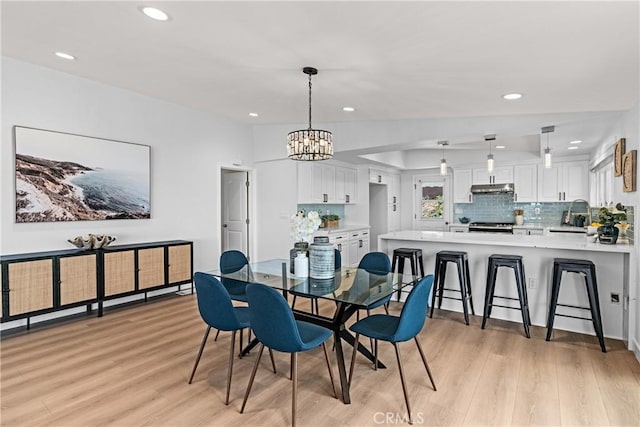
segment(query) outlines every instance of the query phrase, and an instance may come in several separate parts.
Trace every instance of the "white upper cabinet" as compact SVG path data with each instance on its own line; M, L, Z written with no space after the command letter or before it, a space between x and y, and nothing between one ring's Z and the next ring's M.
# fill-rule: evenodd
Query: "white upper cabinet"
M454 191L453 200L454 203L471 203L473 199L470 190L472 183L473 171L470 169L461 169L459 170L454 170L453 173L453 193Z
M388 204L399 204L400 186L400 175L396 174L388 174L388 181L387 179L388 185L387 193L388 199Z
M514 202L536 202L538 198L537 164L523 164L525 165L520 165L514 168L514 175L513 179L515 191L514 196Z
M514 183L514 168L511 166L505 166L501 167L494 168L494 171L490 174L486 168L473 169L473 184L497 184Z
M335 176L335 185L336 199L337 203L357 203L357 171L354 169L342 167L336 167Z
M341 204L344 203L355 203L357 199L357 173L354 169L315 162L304 162L298 164L298 203L304 204L329 203Z
M588 165L588 161L571 161L567 162L558 162L553 164L551 168L546 168L542 165L539 166L538 181L538 196L540 202L571 201L577 199L582 199L587 200L589 197L589 186Z
M388 176L386 172L379 170L373 169L369 169L370 181L372 183L383 184L387 184L388 182Z

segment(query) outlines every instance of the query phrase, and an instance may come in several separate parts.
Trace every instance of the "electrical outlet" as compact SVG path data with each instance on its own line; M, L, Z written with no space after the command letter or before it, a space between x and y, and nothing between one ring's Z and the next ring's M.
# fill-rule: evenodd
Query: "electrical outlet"
M528 288L531 289L536 289L537 287L537 279L535 278L529 277L531 278L528 278L529 283L528 284Z
M618 293L611 292L611 303L615 303L616 304L620 303L620 298Z
M534 212L536 215L540 215L540 209L541 208L537 207L535 209L534 207Z

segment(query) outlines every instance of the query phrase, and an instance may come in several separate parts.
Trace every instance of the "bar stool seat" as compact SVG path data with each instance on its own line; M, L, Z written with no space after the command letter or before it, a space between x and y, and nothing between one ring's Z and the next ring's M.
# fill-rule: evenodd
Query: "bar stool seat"
M554 258L552 292L548 316L546 341L550 341L555 317L556 316L575 318L592 321L602 352L606 352L603 332L596 277L595 264L589 260L562 258ZM589 301L589 307L583 307L566 304L558 304L558 299L562 275L564 272L568 272L580 274L584 277L587 294ZM591 318L556 313L558 306L591 311Z
M493 306L511 309L520 310L522 313L523 325L526 337L530 339L530 333L529 326L531 325L526 286L526 282L522 257L518 255L506 255L493 254L489 258L485 296L485 303L482 324L482 329L485 329L486 321L490 317ZM495 295L496 275L499 267L505 267L513 269L518 293L518 298ZM506 305L500 305L493 302L494 298L506 300L519 300L520 308Z
M438 309L441 308L443 298L452 299L462 301L463 311L465 322L469 326L468 303L470 307L472 315L475 315L473 304L468 259L468 253L460 251L441 251L436 254L435 273L434 271L435 280L435 284L432 297L430 317L433 317L436 294L438 294ZM445 288L446 267L448 262L452 262L456 264L457 268L460 288L459 290L455 289ZM452 297L443 295L445 290L461 293L461 298Z
M410 261L411 274L418 280L425 276L422 253L422 250L417 248L398 248L393 250L391 271L396 273L396 264L398 268L397 274L403 274L404 270L405 261L408 260ZM404 291L400 288L397 292L397 300L400 301L401 293ZM408 290L403 292L409 292Z

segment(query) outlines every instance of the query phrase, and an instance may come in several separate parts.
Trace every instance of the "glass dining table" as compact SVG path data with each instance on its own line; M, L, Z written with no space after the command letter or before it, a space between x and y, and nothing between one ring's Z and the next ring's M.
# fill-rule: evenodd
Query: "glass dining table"
M293 308L293 312L296 319L323 326L333 331L336 355L343 400L345 404L350 404L349 384L342 344L343 340L353 347L355 338L344 325L348 319L359 310L385 298L404 287L415 282L416 277L409 274L375 272L353 267L343 267L335 271L335 277L330 279L302 278L289 274L289 261L285 259L273 259L266 261L251 263L232 273L223 273L219 270L204 272L223 279L246 283L260 283L281 290L286 297L291 294L296 296L331 301L335 304L335 311L330 317ZM375 356L359 342L358 351L373 362ZM241 351L244 355L259 343L255 338ZM378 360L378 368L385 368L384 364Z

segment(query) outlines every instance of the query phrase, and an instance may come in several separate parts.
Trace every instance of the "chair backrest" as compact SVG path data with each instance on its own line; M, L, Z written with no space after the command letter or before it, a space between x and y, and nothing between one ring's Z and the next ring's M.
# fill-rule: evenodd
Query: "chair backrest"
M222 253L220 257L220 269L223 274L227 274L232 273L239 270L249 263L246 257L241 251L234 250L230 250Z
M413 288L405 302L400 317L398 327L394 335L394 341L399 342L408 340L416 336L422 329L425 323L428 306L428 299L434 280L434 276L430 274L421 279Z
M385 253L381 252L370 252L365 254L359 263L358 268L363 269L370 273L385 274L391 272L391 264L389 258Z
M194 275L194 281L196 292L199 311L202 318L207 324L217 329L227 331L240 329L240 324L235 314L229 293L227 291L217 278L208 274L197 272Z
M247 285L246 290L249 307L249 317L252 328L258 340L268 347L278 351L291 353L301 351L303 344L293 314L283 295L274 289L262 284L253 283Z

